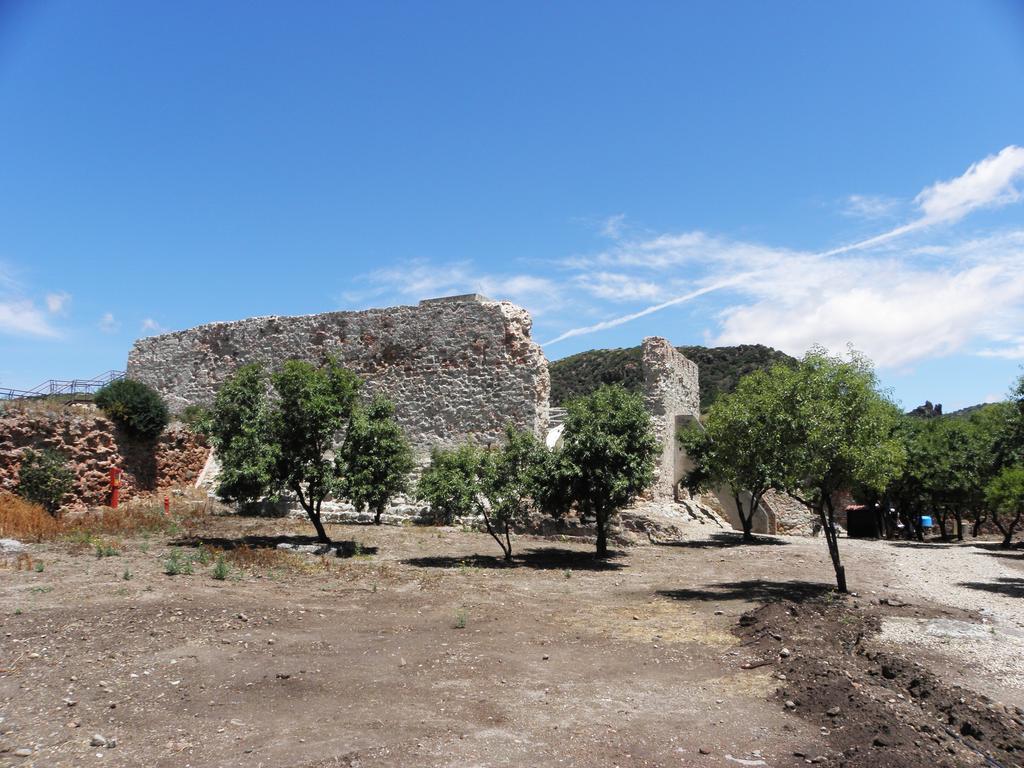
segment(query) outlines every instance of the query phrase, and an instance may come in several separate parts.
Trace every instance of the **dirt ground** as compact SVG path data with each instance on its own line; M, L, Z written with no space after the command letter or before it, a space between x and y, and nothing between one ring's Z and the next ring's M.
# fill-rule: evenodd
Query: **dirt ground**
M333 526L347 556L328 559L274 550L275 545L308 537L307 523L211 516L194 537L141 536L112 544L117 554L99 557L92 545L32 544L28 560L0 567L0 765L23 766L795 766L811 762L855 766L1019 765L1023 760L1024 650L1024 560L984 546L906 546L881 542L842 541L853 597L835 597L823 540L780 538L742 547L733 533L700 534L677 544L631 547L606 563L594 560L585 544L519 536L515 567L503 566L486 534L431 528ZM248 544L248 566L233 565L223 581L197 541L222 549ZM193 573L167 576L167 559L176 543Z

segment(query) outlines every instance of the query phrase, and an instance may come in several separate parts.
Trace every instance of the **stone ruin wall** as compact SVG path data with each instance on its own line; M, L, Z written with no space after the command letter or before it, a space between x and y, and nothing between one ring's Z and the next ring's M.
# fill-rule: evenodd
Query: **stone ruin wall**
M194 484L207 459L210 450L204 439L179 425L170 426L155 441L141 440L128 435L91 405L49 406L42 403L8 404L0 414L0 490L14 491L17 486L22 453L27 449L52 449L65 456L75 476L74 488L64 499L63 509L67 511L109 504L110 491L109 470L115 466L124 470L120 495L125 502L140 494Z
M296 357L319 365L330 355L362 377L366 395L383 393L396 404L396 417L422 463L433 446L453 446L468 440L483 444L501 441L506 423L544 436L548 421L549 379L546 357L530 336L532 320L525 308L472 295L422 301L416 306L336 312L296 317L263 317L207 325L136 341L128 358L128 376L153 386L165 399L173 412L192 404L210 406L218 386L242 364L262 363L269 371Z
M676 493L676 484L680 478L682 455L675 437L679 418L695 418L700 414L698 365L681 354L667 339L659 337L646 337L642 344L643 393L646 406L651 415L654 434L662 448L655 471L655 480L650 488L656 500L674 500Z

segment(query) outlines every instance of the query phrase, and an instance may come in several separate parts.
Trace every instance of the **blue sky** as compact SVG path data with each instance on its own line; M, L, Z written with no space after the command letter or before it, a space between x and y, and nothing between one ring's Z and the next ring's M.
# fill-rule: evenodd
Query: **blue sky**
M473 290L526 305L535 313L534 334L552 359L588 348L635 345L645 335L664 335L679 344L765 343L797 355L816 342L841 351L849 342L876 360L883 383L909 408L928 398L952 408L1002 396L1024 361L1024 4L1016 2L820 2L298 3L0 0L0 384L15 387L122 367L135 337L217 320L378 306Z

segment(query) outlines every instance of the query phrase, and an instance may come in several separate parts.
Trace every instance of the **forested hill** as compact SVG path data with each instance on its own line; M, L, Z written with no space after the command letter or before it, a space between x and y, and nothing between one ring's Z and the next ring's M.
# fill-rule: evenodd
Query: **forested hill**
M592 350L567 357L550 363L551 387L551 403L557 406L574 397L587 394L604 384L618 383L631 391L639 391L643 383L641 346L623 349ZM680 346L679 351L698 365L701 394L701 410L706 409L721 393L731 391L740 377L756 370L770 367L778 362L795 363L794 358L772 348L761 345L741 345L732 347Z

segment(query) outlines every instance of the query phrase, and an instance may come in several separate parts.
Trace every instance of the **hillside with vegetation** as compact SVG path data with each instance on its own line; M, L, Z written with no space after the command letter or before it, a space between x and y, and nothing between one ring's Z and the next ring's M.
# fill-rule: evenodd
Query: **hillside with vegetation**
M567 357L550 363L552 405L562 405L572 398L588 394L604 384L620 384L630 391L640 391L643 379L641 346L628 348L592 350ZM785 353L763 345L741 345L728 347L679 346L678 350L698 365L701 394L701 410L706 409L722 393L732 391L741 377L759 369L766 369L779 362L791 364L796 360Z

